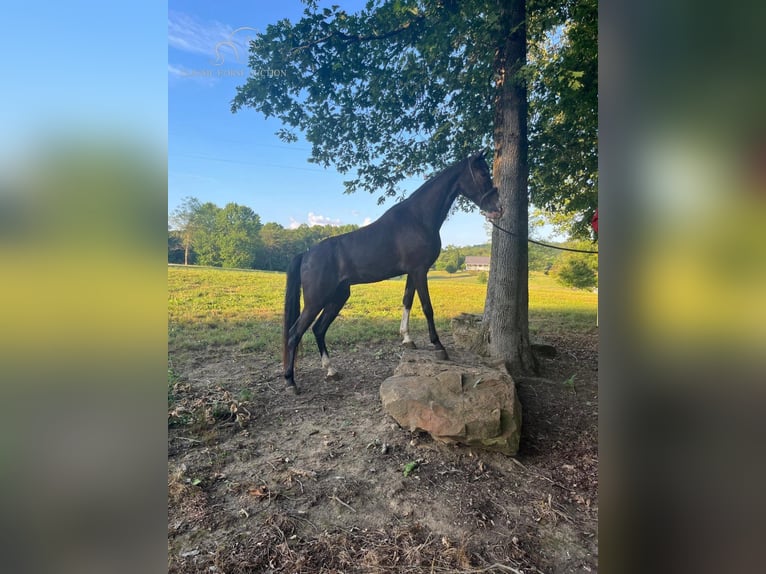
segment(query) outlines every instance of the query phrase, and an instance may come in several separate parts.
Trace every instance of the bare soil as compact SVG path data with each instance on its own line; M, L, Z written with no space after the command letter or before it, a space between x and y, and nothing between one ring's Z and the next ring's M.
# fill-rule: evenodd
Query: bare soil
M542 358L539 376L516 380L523 416L521 448L516 458L436 442L427 435L405 431L383 412L378 394L380 383L394 371L402 352L396 343L331 351L334 365L344 378L327 382L317 354L307 350L298 365L296 379L304 392L296 397L283 390L280 365L271 358L214 347L191 355L171 356L177 379L171 390L168 447L168 564L170 572L304 572L517 572L573 573L597 571L598 405L598 337L594 332L545 337L559 351L555 358ZM449 350L453 341L442 337Z

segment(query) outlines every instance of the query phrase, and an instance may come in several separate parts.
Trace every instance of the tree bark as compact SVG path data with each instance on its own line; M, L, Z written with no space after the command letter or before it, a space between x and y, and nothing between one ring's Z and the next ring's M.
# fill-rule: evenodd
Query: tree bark
M495 154L493 169L493 178L498 190L503 213L498 225L511 234L493 228L491 262L483 324L483 337L487 341L489 354L504 361L513 375L528 374L536 371L537 365L531 350L528 322L528 194L527 91L521 72L526 60L526 21L525 0L500 0L498 4L500 12L500 33L495 60L496 86L494 137Z

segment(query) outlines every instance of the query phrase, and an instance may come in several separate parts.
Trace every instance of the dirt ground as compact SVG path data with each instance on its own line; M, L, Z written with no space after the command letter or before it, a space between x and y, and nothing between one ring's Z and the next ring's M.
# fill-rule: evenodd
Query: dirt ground
M304 391L296 397L283 391L280 365L272 358L217 348L171 358L176 378L169 393L168 480L168 564L170 572L288 572L532 572L556 573L597 572L598 464L598 337L596 332L566 335L544 338L559 351L555 358L542 358L540 376L516 380L524 418L518 458L435 442L427 435L405 431L383 412L378 393L380 383L394 371L402 352L396 342L349 349L330 348L335 368L344 376L341 381L326 381L317 354L307 348L298 366L296 380ZM441 338L451 350L451 337Z

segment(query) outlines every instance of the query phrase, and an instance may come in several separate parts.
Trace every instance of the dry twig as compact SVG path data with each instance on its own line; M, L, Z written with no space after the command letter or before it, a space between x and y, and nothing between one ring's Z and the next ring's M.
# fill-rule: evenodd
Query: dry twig
M351 506L347 503L340 499L337 495L333 494L331 497L332 500L334 500L338 502L352 511L356 513L356 510Z

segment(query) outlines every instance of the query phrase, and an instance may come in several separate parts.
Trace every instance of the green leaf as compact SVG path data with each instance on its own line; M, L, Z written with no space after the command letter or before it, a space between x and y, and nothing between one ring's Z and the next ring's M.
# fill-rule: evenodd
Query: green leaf
M418 462L417 461L413 461L406 464L405 465L403 471L403 475L406 477L414 471L418 466Z

